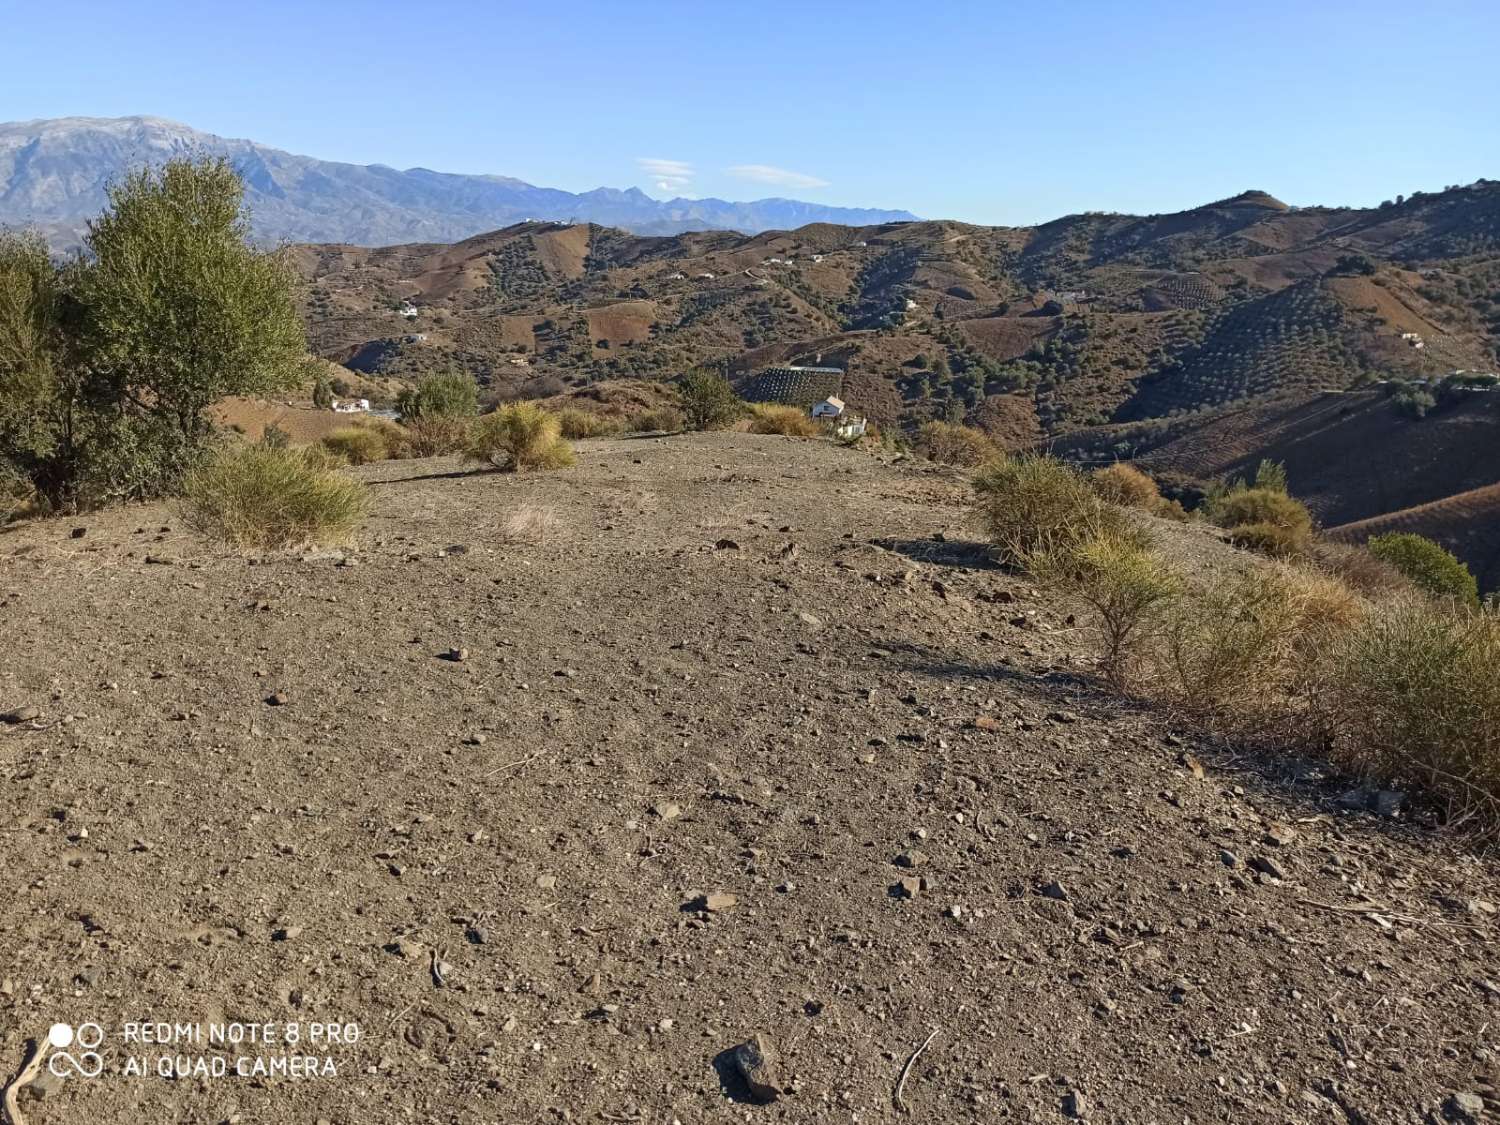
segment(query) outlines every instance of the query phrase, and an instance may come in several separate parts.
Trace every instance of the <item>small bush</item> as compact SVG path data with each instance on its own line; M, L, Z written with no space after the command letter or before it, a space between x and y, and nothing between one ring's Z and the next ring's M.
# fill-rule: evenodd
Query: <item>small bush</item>
M1163 606L1179 595L1183 584L1160 560L1131 539L1105 534L1059 555L1033 556L1030 568L1037 579L1060 588L1064 595L1084 605L1102 642L1101 668L1112 685L1124 692L1134 684L1143 649L1154 641Z
M447 373L423 377L415 386L404 389L397 398L397 409L402 422L409 426L420 419L451 418L470 418L478 411L478 388L473 379L461 373Z
M24 475L4 460L0 460L0 525L20 516L31 510L35 502L35 491Z
M1090 482L1102 499L1116 505L1154 511L1160 508L1164 503L1156 482L1147 474L1125 462L1118 462L1096 470L1090 475Z
M433 415L415 417L406 424L408 447L412 456L417 457L443 456L461 452L468 447L471 427L474 423L472 418L459 415Z
M627 424L629 431L637 433L657 432L674 433L682 431L687 423L682 412L672 407L663 406L636 413L629 418Z
M291 446L291 437L288 432L272 422L264 427L260 440L260 444L268 448L284 449Z
M621 422L615 418L574 408L568 408L558 412L561 436L566 439L577 440L610 435L619 433L622 428Z
M575 459L571 446L561 438L561 425L558 417L531 403L517 403L480 418L472 428L466 455L471 460L483 462L507 471L521 471L555 469L572 465Z
M1216 525L1230 530L1232 540L1238 545L1280 557L1287 557L1304 551L1311 543L1313 526L1311 514L1301 502L1276 489L1256 487L1235 489L1212 500L1208 505L1208 516Z
M1105 534L1130 539L1129 527L1122 512L1103 503L1081 473L1064 463L1047 457L1006 457L986 465L973 479L978 513L1002 562L1025 570L1033 558L1063 557Z
M388 451L384 437L373 429L351 425L331 431L322 441L322 447L352 465L361 465L385 459Z
M1285 565L1260 564L1249 568L1232 579L1216 581L1175 603L1165 630L1166 641L1161 658L1162 689L1174 704L1232 730L1268 735L1276 718L1305 714L1308 695L1316 694L1319 679L1315 669L1332 642L1361 619L1365 607L1357 595L1333 579Z
M274 548L312 543L329 544L346 542L358 526L366 509L366 492L361 484L319 463L317 454L258 446L239 446L221 452L186 477L183 490L187 523L204 534L239 547Z
M1402 599L1383 607L1347 637L1335 656L1330 728L1337 732L1335 747L1342 759L1371 776L1398 787L1422 786L1448 802L1450 822L1472 818L1490 837L1500 830L1500 675L1500 617L1488 612L1454 610L1419 597Z
M1391 565L1418 587L1433 596L1452 598L1465 605L1476 606L1479 602L1477 581L1466 565L1439 544L1422 536L1410 533L1393 533L1370 538L1366 547L1375 558Z
M726 428L738 418L743 407L728 380L716 372L699 369L684 375L678 386L687 426L695 430L713 430Z
M822 427L807 412L796 407L767 404L756 404L751 407L751 417L749 432L757 434L770 434L806 438L819 436Z
M964 467L977 467L1001 456L1002 452L995 442L982 432L969 426L939 421L929 421L919 428L916 439L916 449L929 459L938 463Z
M378 434L385 447L385 458L398 459L412 456L412 435L407 429L390 418L367 416L354 421L353 425L361 429L368 430Z
M1365 547L1329 540L1315 539L1310 546L1309 557L1311 562L1326 574L1338 579L1367 598L1376 599L1389 598L1411 590L1413 584L1403 573L1389 563L1377 557Z
M1305 506L1285 493L1266 488L1249 488L1231 492L1211 502L1208 513L1213 522L1226 529L1255 524L1267 524L1295 531L1310 532L1312 525L1311 515Z
M1294 558L1306 549L1310 541L1308 534L1268 523L1253 523L1234 527L1229 530L1228 538L1233 545L1242 549L1256 552L1278 559Z

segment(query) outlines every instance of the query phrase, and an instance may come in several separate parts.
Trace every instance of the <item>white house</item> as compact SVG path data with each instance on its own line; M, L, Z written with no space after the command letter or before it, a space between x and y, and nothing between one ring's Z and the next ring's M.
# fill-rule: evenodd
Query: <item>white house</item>
M419 314L418 309L408 301L404 301L398 310L400 315L407 319L415 319Z
M337 413L351 414L356 413L368 413L371 409L371 405L368 399L362 399L340 401L336 399L332 401L332 410Z
M865 436L867 429L867 419L860 417L854 417L850 416L839 420L835 425L834 430L835 436L842 439L850 440Z
M846 405L842 399L836 396L831 396L811 408L811 415L815 418L822 418L835 419L841 417L844 413Z

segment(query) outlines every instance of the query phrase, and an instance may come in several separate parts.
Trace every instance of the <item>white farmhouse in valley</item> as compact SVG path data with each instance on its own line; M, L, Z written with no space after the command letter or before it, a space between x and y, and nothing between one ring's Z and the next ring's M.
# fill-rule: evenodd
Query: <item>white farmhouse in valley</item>
M813 406L810 411L814 418L836 419L842 416L846 408L845 402L837 396L831 396Z

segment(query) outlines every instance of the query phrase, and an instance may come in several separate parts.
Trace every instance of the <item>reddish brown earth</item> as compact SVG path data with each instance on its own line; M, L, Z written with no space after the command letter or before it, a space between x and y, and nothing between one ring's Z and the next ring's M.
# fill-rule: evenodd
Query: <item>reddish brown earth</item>
M964 482L944 469L890 463L827 443L727 434L581 443L577 468L537 477L465 472L455 462L393 462L365 469L374 509L346 566L330 554L237 555L194 537L167 506L29 524L0 536L0 707L36 710L0 730L0 856L10 892L0 918L0 1070L14 1074L28 1041L56 1022L105 1026L105 1073L22 1092L29 1125L110 1122L1051 1122L1434 1122L1452 1094L1496 1098L1500 987L1494 867L1416 819L1344 811L1334 799L1349 786L1311 763L1248 758L1090 686L1086 639L1060 609L990 564L965 530ZM304 1079L125 1077L121 1023L357 1022L358 1043L319 1048L338 1074ZM780 1052L779 1100L752 1106L714 1063L758 1031ZM130 1053L219 1056L220 1049L181 1044ZM908 1057L927 1041L904 1081L904 1115L892 1099Z

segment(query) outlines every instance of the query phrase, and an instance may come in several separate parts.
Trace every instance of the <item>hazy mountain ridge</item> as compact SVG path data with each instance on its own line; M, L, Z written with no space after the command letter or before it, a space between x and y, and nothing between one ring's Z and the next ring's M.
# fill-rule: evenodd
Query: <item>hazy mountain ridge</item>
M456 241L528 218L595 222L645 234L673 234L688 230L728 229L752 232L819 221L864 224L915 218L905 211L836 207L776 198L745 202L705 199L654 200L638 189L601 188L582 193L539 187L505 176L459 174L333 162L286 152L248 140L223 138L160 117L64 118L0 124L0 224L39 227L59 249L75 244L87 221L104 207L106 185L130 169L181 155L226 155L244 175L255 234L266 241L343 242L365 245Z

